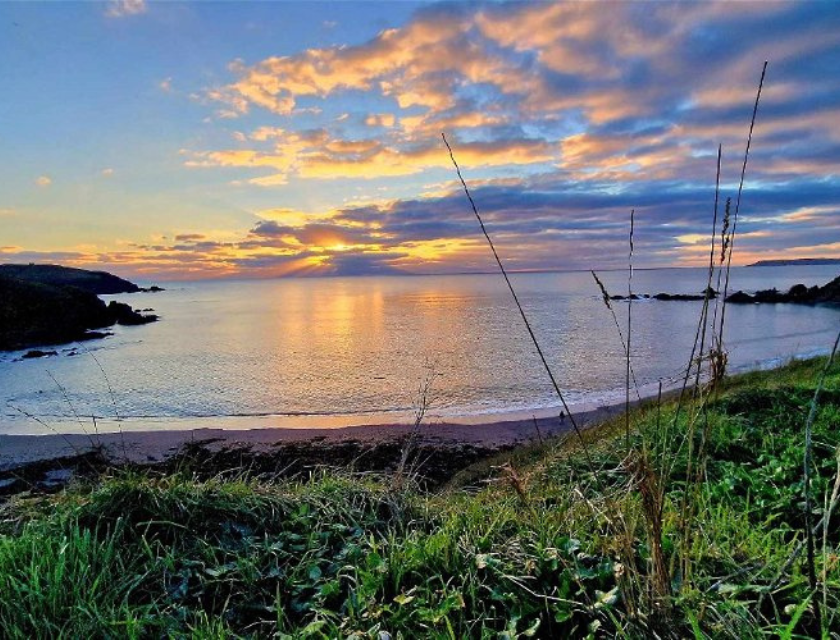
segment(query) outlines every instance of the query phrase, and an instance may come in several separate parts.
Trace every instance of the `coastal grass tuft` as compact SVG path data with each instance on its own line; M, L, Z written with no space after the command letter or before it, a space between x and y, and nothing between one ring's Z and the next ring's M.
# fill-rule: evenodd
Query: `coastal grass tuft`
M688 475L688 448L676 453L666 491L659 497L645 484L651 461L626 458L624 416L584 432L588 460L577 437L545 442L507 458L508 464L465 472L467 480L432 493L394 484L391 477L331 471L295 480L260 481L244 476L201 480L187 471L165 475L127 471L77 483L61 494L37 497L20 495L2 507L0 519L0 636L12 638L51 637L511 638L604 637L820 637L812 603L818 597L824 613L822 632L840 634L840 571L840 518L828 509L837 492L840 409L840 364L827 369L812 424L812 505L818 532L814 564L820 587L812 590L802 546L804 425L826 358L727 379L709 405L704 482L697 484ZM672 421L678 433L687 433L691 417L671 400L634 409L630 451L640 452L648 431ZM681 574L681 503L686 490L693 492L690 581ZM662 531L648 532L649 522L661 522ZM650 548L651 539L662 540L660 549Z

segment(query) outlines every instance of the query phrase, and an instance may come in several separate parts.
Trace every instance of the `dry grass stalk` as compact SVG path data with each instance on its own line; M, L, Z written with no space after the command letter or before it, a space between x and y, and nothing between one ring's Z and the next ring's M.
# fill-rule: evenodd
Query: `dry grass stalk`
M721 312L721 333L725 320L726 303L725 299L728 294L729 286L731 263L735 236L740 208L741 200L753 133L754 129L763 86L767 70L768 62L765 60L762 71L755 102L743 161L734 214L732 218L732 228L730 233L724 290L724 300Z
M614 308L612 304L610 295L604 284L594 270L590 271L601 293L603 302L609 311L613 320L624 352L628 352L628 346L622 329L620 325ZM630 373L634 388L636 392L637 399L641 400L639 387L631 361L630 366Z
M705 442L709 427L706 403L708 399L700 385L700 366L699 363L692 396L693 400L683 441L688 446L686 478L689 485L683 495L679 520L682 576L685 584L690 583L692 538L691 523L700 484L703 477L703 462ZM717 327L717 342L713 344L709 354L710 368L710 379L709 390L714 390L725 374L727 362L727 355L723 347L726 303L730 277L732 255L743 188L755 124L767 67L766 60L762 70L751 119L741 172L734 214L731 214L731 200L727 200L721 235L721 259L719 268L726 275L720 305L720 321ZM708 288L691 356L697 353L698 341L705 335L708 311ZM680 415L684 397L692 367L693 358L689 363L672 425L675 431ZM719 147L715 202L715 217L719 200L720 161L721 151ZM697 424L702 417L704 427L699 442L695 445ZM711 266L714 254L714 229L710 254ZM718 309L716 304L712 330L714 335ZM710 286L713 270L710 266ZM663 477L663 483L667 482L667 477Z
M501 467L506 479L511 487L513 488L523 505L530 508L530 504L524 479L518 473L510 462L506 462Z
M564 413L569 419L580 443L590 471L594 474L595 468L589 448L554 375L524 310L502 262L464 179L451 147L443 132L441 135L469 203L501 273L511 294L523 322L556 394L562 405ZM601 484L600 479L595 476L596 481Z
M632 306L633 296L632 289L633 267L634 238L635 222L635 210L631 208L630 219L629 244L628 265L628 295L627 318L627 333L625 367L625 447L629 452L630 444L630 394L631 360L632 320Z
M641 497L642 507L648 534L648 541L651 558L650 574L652 578L650 585L652 606L667 618L669 616L671 596L671 586L669 573L662 544L663 518L663 497L660 480L644 452L633 452L627 459L626 464Z
M710 298L712 291L712 282L714 277L715 265L714 260L715 252L717 224L719 205L722 155L722 145L719 144L717 158L714 205L713 212L713 221L711 235L708 273L700 319L698 324L699 348L697 352L699 355L695 380L695 388L699 388L701 378L702 362L708 326ZM697 337L694 342L697 344Z
M712 324L713 334L713 345L709 353L710 365L710 383L714 388L722 381L726 372L728 357L723 344L723 323L718 323L718 314L725 304L726 292L716 300ZM721 282L732 239L730 222L732 213L731 208L732 199L727 197L721 232L721 252L719 261L716 288L719 293L721 290ZM715 327L718 327L718 334L714 335Z
M410 432L402 448L400 460L394 473L393 482L394 489L398 491L403 489L407 480L416 475L418 460L409 465L409 460L418 447L421 436L421 426L428 408L432 384L435 373L433 367L428 366L426 375L420 385L414 409L414 421Z

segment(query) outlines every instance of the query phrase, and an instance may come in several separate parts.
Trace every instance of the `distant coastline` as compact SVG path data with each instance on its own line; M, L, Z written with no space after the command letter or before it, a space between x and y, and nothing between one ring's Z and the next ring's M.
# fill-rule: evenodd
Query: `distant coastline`
M815 266L840 265L840 258L804 258L800 259L793 259L761 260L745 266L749 267L761 267L794 266Z

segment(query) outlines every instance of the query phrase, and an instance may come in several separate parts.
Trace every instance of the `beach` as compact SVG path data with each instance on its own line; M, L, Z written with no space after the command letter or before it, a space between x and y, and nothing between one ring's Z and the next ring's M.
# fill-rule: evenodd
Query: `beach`
M187 447L199 446L210 452L231 451L247 451L256 455L282 451L283 447L309 445L323 451L324 463L329 464L331 447L351 444L361 450L402 443L414 430L413 424L360 425L337 428L268 428L244 430L202 429L175 431L153 431L95 434L0 435L0 474L13 474L15 470L35 464L58 468L93 451L101 452L111 464L160 464L176 456ZM418 444L443 450L461 447L469 447L488 453L572 433L573 427L569 417L522 417L514 419L477 422L475 417L468 419L470 423L446 422L421 423L418 429ZM586 409L574 414L574 419L579 428L585 429L622 413L626 405L619 403Z

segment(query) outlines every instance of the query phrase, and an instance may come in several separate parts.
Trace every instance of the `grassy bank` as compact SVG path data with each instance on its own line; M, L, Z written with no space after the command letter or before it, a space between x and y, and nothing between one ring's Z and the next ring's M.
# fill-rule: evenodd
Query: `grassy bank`
M630 442L625 441L624 419L587 431L587 456L576 438L510 453L496 466L467 470L444 490L426 494L390 477L344 472L270 483L250 479L198 481L187 470L167 476L120 471L49 497L19 496L3 507L0 535L0 636L12 638L57 637L315 637L395 638L598 637L811 637L840 632L839 514L821 524L837 482L840 439L840 365L829 369L813 424L813 518L817 591L812 591L805 568L803 482L804 426L825 358L733 378L712 394L635 410ZM814 603L823 617L819 630Z

